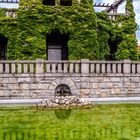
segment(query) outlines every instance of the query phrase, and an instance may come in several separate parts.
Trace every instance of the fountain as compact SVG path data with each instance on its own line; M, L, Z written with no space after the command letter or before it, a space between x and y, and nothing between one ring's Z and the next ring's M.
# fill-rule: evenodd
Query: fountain
M75 96L73 96L70 89L67 85L63 84L60 85L59 84L56 88L54 94L55 92L55 96L48 99L43 99L38 105L37 103L37 107L50 108L60 108L75 107L83 106L88 104L90 104L84 101L79 97Z

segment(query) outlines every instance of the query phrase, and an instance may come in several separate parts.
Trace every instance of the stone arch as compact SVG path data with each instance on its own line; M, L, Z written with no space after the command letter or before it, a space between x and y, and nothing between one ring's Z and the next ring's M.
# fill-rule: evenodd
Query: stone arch
M69 86L65 84L61 84L57 86L55 90L55 96L71 96L71 91Z
M79 89L71 78L67 78L63 77L64 78L58 78L53 81L52 82L49 87L48 90L49 95L55 96L53 95L55 95L55 91L57 87L57 86L62 85L67 85L70 89L72 97L73 96L80 96L80 89Z

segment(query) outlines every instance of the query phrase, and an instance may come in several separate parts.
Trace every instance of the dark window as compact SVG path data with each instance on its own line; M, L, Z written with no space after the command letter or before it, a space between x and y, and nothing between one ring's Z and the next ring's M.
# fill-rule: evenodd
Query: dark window
M60 5L67 6L71 6L72 4L72 0L60 0Z
M7 57L7 45L8 39L6 38L2 35L0 35L0 60L6 60L7 59L6 55Z
M43 0L43 2L41 2L45 5L47 5L54 6L55 4L55 0Z
M108 41L108 45L110 46L110 51L109 54L110 52L109 57L108 55L106 59L109 60L116 60L117 44L118 45L120 41L120 40L116 38L115 42L114 40L113 42L110 38Z

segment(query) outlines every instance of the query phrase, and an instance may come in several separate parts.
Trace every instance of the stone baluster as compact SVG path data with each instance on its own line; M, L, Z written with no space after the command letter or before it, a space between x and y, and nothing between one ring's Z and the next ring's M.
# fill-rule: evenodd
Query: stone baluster
M75 73L79 73L80 72L79 69L79 63L76 63L75 66Z
M62 73L62 63L59 63L58 66L58 73Z
M68 71L68 64L66 63L64 63L64 73L67 73Z
M72 63L70 63L69 73L70 71L70 73L74 73L74 64Z
M49 73L51 72L51 64L47 63L46 66L46 72Z
M84 74L88 74L89 72L89 59L81 59L81 73Z
M9 65L11 64L7 63L5 65L5 71L6 73L10 73L10 69Z
M112 72L115 73L116 73L116 65L115 61L112 65Z
M5 64L1 63L0 64L0 73L3 73L3 65Z
M28 66L29 65L25 64L23 66L24 73L28 73Z
M22 73L22 65L21 64L17 64L17 73L20 73L18 74Z
M34 64L30 64L29 67L30 65L30 73L34 73Z
M15 73L16 71L16 64L14 63L12 64L11 65L11 73Z
M36 59L36 73L39 74L45 73L44 72L44 59Z
M56 73L56 63L53 63L52 66L52 73Z
M134 64L136 63L132 64L132 73L136 73L136 64Z
M106 66L104 62L101 66L103 66L101 68L101 72L103 73L107 72L106 71L105 65Z
M111 73L111 64L109 63L107 63L107 73Z
M96 65L96 73L99 74L100 72L100 64L98 62Z
M90 73L95 73L95 63L91 63L90 66Z
M137 66L137 73L140 73L140 63L138 63Z
M122 73L122 64L120 63L118 63L117 68L117 73Z
M129 60L123 60L123 72L124 74L128 74L131 73L131 60L127 59Z

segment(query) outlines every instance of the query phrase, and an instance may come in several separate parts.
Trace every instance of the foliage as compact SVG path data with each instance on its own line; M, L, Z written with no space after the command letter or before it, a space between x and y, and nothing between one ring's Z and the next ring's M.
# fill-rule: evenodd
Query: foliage
M121 34L120 44L119 42L118 46L118 50L116 54L116 58L119 59L124 59L124 58L128 59L137 60L138 58L137 46L137 42L135 33L137 29L137 24L135 22L135 16L134 9L132 4L132 0L127 0L126 7L126 9L128 16L119 17L118 19L118 23L121 24L121 27L117 27L120 28L122 36Z
M17 11L17 18L15 19L9 17L5 17L5 9L0 9L0 34L4 35L8 40L8 59L32 59L41 58L46 59L46 35L50 33L55 30L59 30L61 34L67 34L69 37L68 45L69 55L69 59L76 59L87 58L93 60L102 60L107 59L110 54L110 48L109 40L111 40L111 44L116 44L118 49L115 54L115 59L123 59L124 52L123 50L124 48L128 51L125 51L127 58L133 59L137 59L136 42L136 37L134 36L136 29L136 25L134 19L134 14L132 5L131 0L128 0L127 5L130 15L129 17L118 17L117 23L121 22L122 26L121 27L116 24L108 18L107 14L103 12L99 13L95 13L91 0L81 0L81 2L74 0L72 6L61 6L59 0L56 1L56 6L51 6L43 5L40 0L20 0L20 7Z

